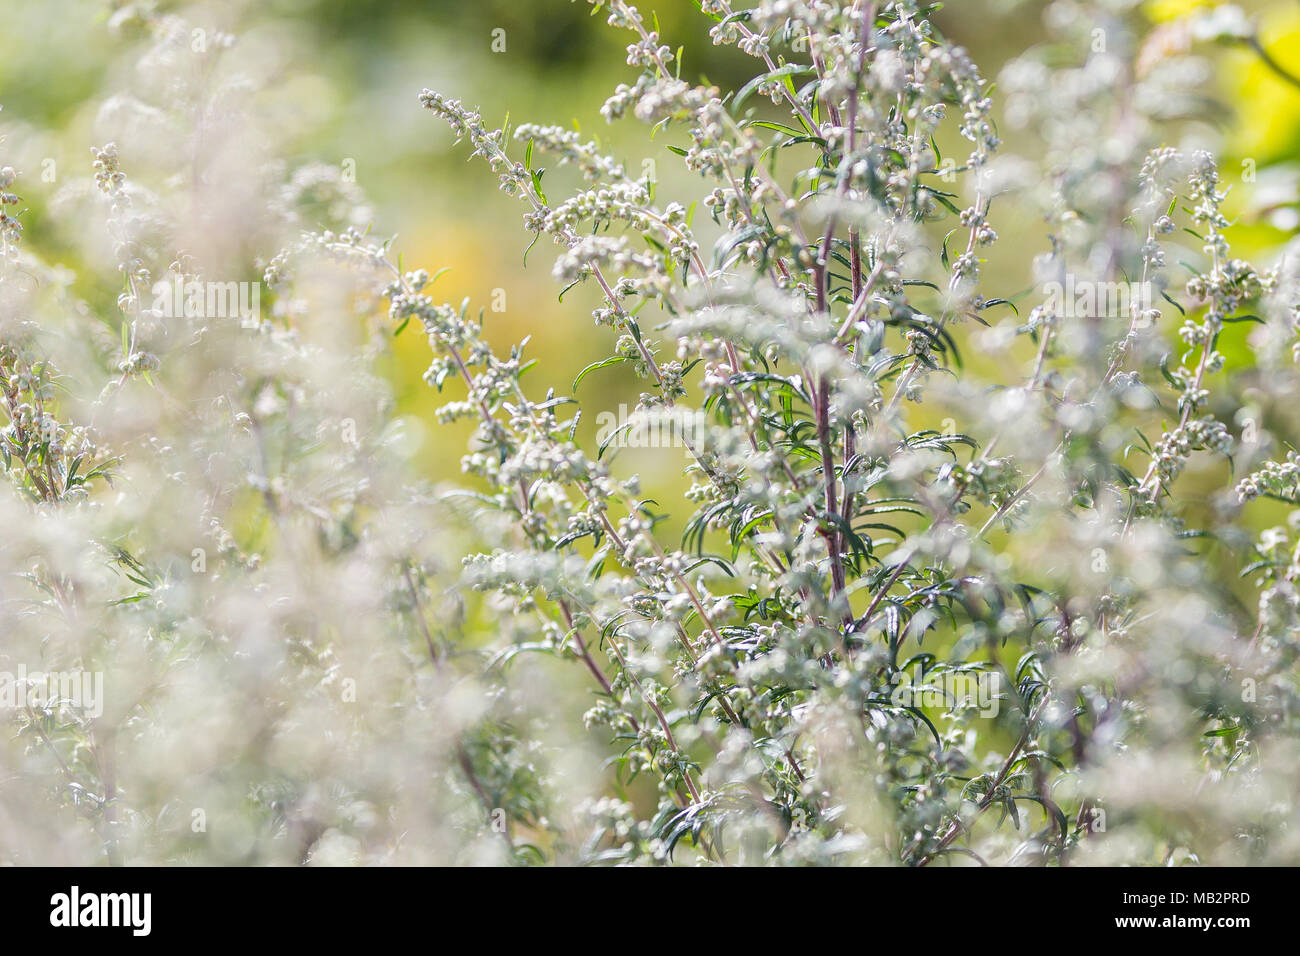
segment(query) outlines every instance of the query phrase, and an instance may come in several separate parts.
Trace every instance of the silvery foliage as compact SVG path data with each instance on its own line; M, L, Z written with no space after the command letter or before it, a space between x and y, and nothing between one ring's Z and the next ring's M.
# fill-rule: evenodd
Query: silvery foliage
M590 289L614 352L588 374L635 377L646 417L703 412L708 426L684 434L691 487L669 503L601 447L580 447L576 398L529 391L525 345L494 351L470 307L439 302L429 271L408 269L348 217L359 196L326 195L338 225L291 241L262 264L275 302L263 321L158 320L143 293L166 269L185 278L237 275L246 254L301 226L298 192L331 190L329 176L286 173L267 156L262 180L229 187L220 200L261 209L262 224L238 242L185 251L203 233L171 197L134 185L114 147L95 152L95 178L123 290L107 335L63 336L27 314L102 315L53 270L23 258L16 220L4 225L5 464L16 489L0 554L30 589L5 595L12 654L108 671L111 706L92 721L57 706L15 714L18 741L5 752L51 809L37 821L65 859L241 859L817 863L1296 862L1297 654L1300 464L1282 451L1295 407L1296 284L1287 258L1263 270L1230 255L1226 180L1188 116L1187 79L1205 72L1192 54L1143 46L1132 2L1057 0L1046 9L1052 42L1009 63L994 86L914 1L764 0L751 9L700 0L714 40L754 57L755 79L734 92L693 84L651 19L621 0L592 0L613 28L627 31L634 77L607 100L605 119L647 124L703 186L677 198L584 135L546 124L495 130L461 101L427 90L419 96L522 203L525 230L556 245L556 282ZM359 321L383 300L392 330L422 329L435 353L425 380L451 395L439 418L476 424L462 492L428 488L402 467L401 423L375 370L389 339ZM243 123L234 68L156 108ZM1157 295L1113 308L1062 309L1043 286L1141 284ZM947 687L969 675L992 675L997 707L968 696L921 708L898 693L905 684ZM166 60L188 38L183 23L150 19L154 60ZM1287 526L1254 536L1262 496L1295 506ZM998 228L1041 250L1031 263L1000 253ZM208 135L183 160L219 172ZM192 571L196 534L208 541L210 569ZM553 194L565 166L583 181L570 196ZM1004 149L998 122L1014 128L1021 156ZM686 512L686 534L669 536L663 519ZM54 368L79 385L61 398ZM189 825L202 807L211 832Z

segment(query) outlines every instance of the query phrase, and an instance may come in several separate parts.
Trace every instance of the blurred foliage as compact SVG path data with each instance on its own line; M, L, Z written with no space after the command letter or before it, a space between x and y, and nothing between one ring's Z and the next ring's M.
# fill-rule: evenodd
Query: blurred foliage
M484 335L501 353L526 336L538 364L527 381L533 395L552 387L567 393L578 371L609 354L609 342L591 330L588 312L600 299L593 288L573 289L561 304L547 251L528 249L517 203L491 189L491 175L453 148L451 136L420 111L415 91L436 86L479 108L492 125L528 122L575 124L634 168L654 160L666 191L698 182L673 163L667 134L649 143L640 125L592 122L610 90L629 79L623 38L580 2L505 0L353 3L346 0L272 0L261 2L144 4L151 11L182 9L190 22L233 32L263 67L258 106L279 121L277 148L292 165L312 159L353 169L370 206L376 235L397 235L404 264L446 267L433 292L485 311ZM102 283L75 236L84 220L57 215L68 183L90 173L90 151L121 118L101 92L149 80L136 72L135 55L146 40L128 16L135 4L97 0L0 0L0 134L19 172L26 245L52 265L65 265L79 274L72 288L93 314L112 315L118 290ZM1201 123L1224 143L1232 242L1246 256L1278 249L1300 229L1300 89L1250 49L1227 41L1208 49L1217 77ZM420 476L435 480L457 475L470 424L434 425L434 410L446 400L425 385L429 343L411 327L379 361L395 393L393 416L419 448ZM962 1L935 15L946 33L967 48L988 73L1041 37L1046 2ZM666 38L686 47L683 74L735 89L752 75L752 60L730 47L714 47L692 0L648 0ZM1261 43L1278 66L1300 73L1300 9L1297 4L1260 0L1242 7L1259 22ZM988 266L991 285L1025 291L1031 286L1025 263L1041 249L1041 223L1011 222ZM231 531L246 551L275 550L278 534L259 490L245 490L231 508ZM316 826L295 796L295 783L269 781L248 798L274 827ZM452 611L434 609L439 639L474 648L497 636L473 601ZM1188 15L1218 4L1156 0L1144 6L1161 43L1193 45L1181 31ZM680 456L629 450L621 462L669 492L685 487ZM578 394L594 408L636 404L640 383L596 372L583 380ZM503 791L531 794L527 755L511 753L501 769ZM1232 328L1219 341L1230 367L1250 364L1245 328ZM146 178L171 164L123 142L131 168ZM165 580L122 554L115 567L152 589ZM1222 486L1227 465L1217 464L1187 476L1192 489ZM487 764L502 755L479 735L463 743L470 761ZM365 314L341 318L360 341L384 307L376 300ZM291 763L300 776L330 762L327 745ZM329 548L352 549L353 516L335 526ZM308 209L302 229L332 227L327 211ZM974 372L986 373L1006 359L975 354L968 357ZM918 413L915 426L941 427L943 407ZM313 578L314 588L347 590L347 576ZM570 701L529 700L537 707L582 710ZM313 479L327 486L331 468L308 463ZM287 614L300 626L312 609L295 606ZM688 515L672 514L666 527L677 532ZM384 756L401 755L403 741L393 739ZM579 433L589 440L596 426L587 420ZM315 653L308 639L294 653ZM357 803L358 819L375 810ZM224 852L239 860L237 841ZM295 720L310 724L310 708Z

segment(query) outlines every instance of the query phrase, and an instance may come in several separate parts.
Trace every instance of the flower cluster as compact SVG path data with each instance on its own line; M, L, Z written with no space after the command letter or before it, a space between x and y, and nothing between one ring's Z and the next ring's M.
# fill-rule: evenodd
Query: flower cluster
M469 391L457 414L481 415L480 440L496 446L468 459L519 534L512 546L469 561L473 585L506 595L551 638L518 645L580 662L599 697L586 722L633 740L617 760L625 774L650 773L660 782L660 809L640 819L629 803L598 802L590 842L607 860L668 859L687 841L704 859L871 860L926 864L962 850L976 858L1135 859L1133 847L1174 839L1158 821L1187 791L1163 797L1127 789L1134 750L1183 776L1198 759L1235 770L1216 778L1225 794L1245 778L1260 733L1292 752L1300 743L1283 701L1296 695L1282 663L1295 645L1294 614L1242 622L1228 606L1208 606L1181 543L1197 532L1174 489L1206 451L1227 458L1238 442L1214 412L1210 384L1229 367L1218 338L1247 308L1272 309L1282 277L1229 257L1224 193L1213 158L1159 145L1172 107L1153 93L1166 74L1148 62L1143 80L1097 44L1078 66L1049 67L1035 50L1005 68L1008 113L1018 126L1042 125L1041 185L1024 176L1034 158L994 161L1001 145L989 84L916 3L767 0L741 12L723 0L702 2L715 44L736 44L762 71L736 95L688 83L671 65L670 47L631 4L593 0L614 26L634 32L628 61L641 75L620 86L601 112L683 132L683 165L705 179L704 203L717 227L711 259L695 237L685 201L658 206L658 189L574 134L530 124L516 136L579 167L587 188L557 203L544 198L531 163L507 159L504 134L437 94L421 94L531 206L525 223L563 246L553 273L564 284L593 279L603 300L595 317L619 332L608 361L650 380L641 407L677 409L697 393L707 426L684 439L694 507L680 547L664 541L662 499L645 497L637 477L585 457L572 442L578 420L554 417L564 398L529 401L518 379L475 375L457 356L438 366L437 385L460 373ZM997 214L1032 208L1055 230L1031 277L1106 289L1136 274L1184 315L1182 364L1170 368L1162 310L1138 295L1109 313L1095 295L1085 314L1038 304L1023 323L995 317L1010 302L983 289ZM938 715L896 706L891 691L916 659L935 675L975 667L1003 675L1001 714L985 727L968 705ZM1031 340L1026 375L981 398L977 377L946 384L935 373L957 371L972 317L991 347L1014 360L1019 339ZM1240 485L1243 500L1265 492L1294 500L1291 464L1268 465ZM1024 799L1045 808L1043 823L1006 836L979 822L990 807L1016 817ZM436 333L436 348L472 351L489 370L497 365L472 323ZM1267 705L1232 699L1231 683L1243 667L1272 675ZM1104 800L1144 832L1109 843L1093 821ZM1171 387L1178 418L1155 444L1146 441L1162 382ZM949 116L972 148L961 165L941 159L936 144ZM952 408L958 428L909 425L911 403ZM1087 34L1080 4L1055 4L1051 24L1066 38ZM657 302L676 363L663 363L643 319ZM1181 290L1163 274L1174 253L1204 263ZM1206 674L1195 689L1166 676L1156 658ZM1199 248L1174 247L1181 199ZM1257 629L1252 662L1236 651L1234 634ZM408 293L390 285L396 319L406 314ZM777 122L749 94L762 94L786 114ZM890 805L883 817L863 813L864 798ZM1225 834L1257 823L1220 816ZM1139 453L1150 459L1142 477L1126 461Z
M699 0L714 44L736 46L753 75L732 90L697 81L671 36L627 0L590 0L627 43L628 78L603 105L606 120L646 124L657 154L639 168L587 136L545 123L495 129L463 101L426 89L417 97L521 205L526 239L554 241L551 275L609 351L560 385L540 385L529 340L505 346L468 301L443 301L431 270L412 268L367 226L372 208L341 167L266 158L249 177L242 145L274 140L279 114L260 112L230 36L215 33L189 65L189 25L136 4L113 22L147 34L141 94L116 100L170 146L152 159L116 128L64 202L94 196L103 228L81 230L77 281L41 260L19 226L17 172L0 164L0 519L1 657L108 673L112 694L97 715L59 701L15 710L0 755L20 783L0 794L0 811L34 821L4 849L4 862L401 862L1052 864L1289 863L1300 860L1292 767L1300 757L1300 457L1296 452L1297 267L1233 257L1235 199L1212 152L1174 148L1200 107L1188 79L1209 74L1191 38L1243 36L1233 15L1188 21L1185 43L1141 43L1142 15L1131 0L1058 0L1045 6L1045 39L988 79L919 0ZM269 313L232 322L152 305L155 276L162 284L264 282ZM404 413L386 376L402 333L429 345L424 382L443 396L426 430ZM462 426L469 443L447 483L430 481L412 451L440 425ZM618 377L626 403L617 415L590 399L590 376Z

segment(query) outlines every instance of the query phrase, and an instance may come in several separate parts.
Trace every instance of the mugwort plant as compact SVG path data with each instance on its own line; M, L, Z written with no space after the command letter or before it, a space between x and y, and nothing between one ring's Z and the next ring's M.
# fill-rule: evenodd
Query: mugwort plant
M1196 13L1184 44L1150 33L1133 0L1055 0L1044 7L1048 37L989 77L942 31L938 5L916 0L697 0L713 41L750 57L753 79L732 90L691 81L707 52L681 50L649 14L622 0L589 2L626 39L629 75L600 110L609 123L643 124L661 160L639 167L574 129L541 123L495 128L460 98L426 89L417 98L520 205L522 240L554 252L553 277L610 341L609 356L578 372L570 395L539 388L526 343L496 349L472 307L435 298L435 274L406 264L365 226L364 200L346 179L268 162L257 178L224 178L260 120L223 99L241 95L239 44L223 36L170 111L210 110L181 160L199 170L196 215L135 181L116 146L95 151L105 257L122 281L113 317L57 271L24 256L19 216L3 214L3 457L12 486L0 554L28 589L4 603L14 637L4 650L44 669L105 672L105 706L93 717L52 700L14 714L18 741L6 753L54 808L8 856L29 857L45 832L68 860L792 864L1274 864L1300 861L1294 770L1300 754L1296 661L1300 642L1300 460L1295 451L1299 299L1293 250L1273 248L1258 267L1232 254L1234 184L1186 89L1207 75L1208 40L1259 43L1233 10ZM414 476L381 364L396 335L416 332L433 350L425 381L448 398L437 419L474 427L456 488ZM150 289L257 289L249 248L265 285L258 309L154 308ZM152 63L192 55L189 25L142 13ZM684 482L633 472L619 447L661 447L684 453ZM634 410L593 407L581 397L596 379L621 376L641 395ZM101 317L89 342L26 320L42 308ZM234 203L260 225L235 241L205 221ZM327 227L307 229L306 206L331 211Z

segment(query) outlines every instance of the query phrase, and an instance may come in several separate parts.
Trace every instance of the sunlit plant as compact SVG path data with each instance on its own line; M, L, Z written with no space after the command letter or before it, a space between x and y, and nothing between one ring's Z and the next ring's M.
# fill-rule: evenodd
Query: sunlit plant
M153 191L129 176L129 142L95 149L92 182L65 199L106 236L80 282L23 251L14 169L0 167L2 461L14 492L1 503L4 616L8 661L106 672L108 705L92 718L66 700L16 708L4 759L23 767L24 795L0 797L0 821L36 811L37 829L3 848L8 858L78 861L842 864L1293 863L1300 859L1292 769L1300 755L1296 665L1300 617L1300 465L1294 451L1298 289L1285 249L1259 267L1232 256L1233 196L1187 91L1204 39L1259 42L1231 9L1201 15L1179 43L1145 35L1136 2L1057 0L1045 8L1051 40L1005 65L996 85L935 24L939 6L910 0L763 0L750 8L698 0L713 39L753 58L753 79L734 90L691 82L703 66L624 0L591 0L592 9L627 34L630 77L604 104L606 121L645 123L657 163L630 163L574 129L537 123L497 130L459 99L424 89L418 103L446 123L523 209L523 246L554 251L553 275L569 306L587 295L610 356L575 373L570 395L538 387L526 343L494 350L473 307L434 297L443 284L374 235L360 191L322 166L290 170L271 156L247 179L230 178L264 129L237 107L249 89L233 38L218 35L183 84L133 93L167 123L197 122L185 148L167 153ZM424 381L447 396L438 421L475 424L459 488L433 487L416 476L380 365L396 336L424 333L434 354ZM260 277L270 291L266 315L159 309L150 290ZM173 64L196 49L187 24L125 7L113 24L147 36L149 64ZM635 475L624 451L645 428L685 453L686 484ZM601 376L621 376L642 394L632 415L588 440L597 415L583 391ZM246 234L214 230L232 208L246 211Z
M1259 446L1240 450L1227 424L1244 404L1232 378L1216 401L1208 386L1227 361L1217 346L1229 324L1253 320L1282 335L1294 331L1291 284L1229 256L1222 181L1210 153L1161 146L1175 116L1159 94L1178 66L1156 64L1138 78L1119 52L1128 48L1123 5L1054 4L1051 17L1079 65L1052 70L1033 54L1007 67L1003 85L1020 126L1042 122L1045 156L1001 161L990 84L917 3L764 2L749 10L702 1L715 44L735 44L759 62L754 81L729 93L684 81L674 48L636 7L616 0L592 5L631 35L627 62L642 72L606 102L606 119L629 115L680 142L669 147L706 186L675 200L569 129L532 125L497 131L459 101L425 90L420 103L444 118L525 205L525 228L558 244L557 280L594 285L602 298L592 317L618 335L608 366L642 379L641 417L706 412L710 428L679 433L692 459L691 517L681 541L658 531L670 507L631 476L575 443L575 399L527 394L521 351L495 357L465 309L437 305L424 291L426 273L399 275L386 291L395 323L418 318L436 351L430 384L462 376L470 395L447 412L480 420L475 449L464 461L516 529L507 546L465 560L469 582L499 595L504 613L536 613L539 639L501 651L497 666L522 649L564 656L591 673L596 699L587 723L606 728L621 783L647 773L659 780L659 804L650 811L627 799L595 803L587 850L606 860L674 859L685 842L707 860L931 862L961 853L980 862L1272 857L1291 811L1284 784L1260 770L1261 748L1294 748L1294 636L1273 618L1280 575L1241 541L1235 502L1221 495L1209 516L1177 494L1182 472L1205 459L1263 455ZM986 288L999 209L1020 216L1027 205L1048 222L1044 251L1008 290ZM1259 613L1244 610L1217 580L1220 549L1187 547L1193 539L1228 541L1240 572L1266 575ZM542 156L579 168L588 185L564 199L544 191ZM904 690L914 679L932 689L995 692L1001 706L947 692L923 709ZM1291 501L1285 462L1245 481L1243 500L1264 487ZM1065 281L1093 293L1071 309L1043 290ZM1151 776L1168 781L1171 808L1148 789ZM1139 293L1118 303L1104 294L1120 282ZM1253 809L1213 816L1250 792ZM1169 277L1166 256L1175 252L1188 275ZM963 350L994 359L964 368Z

